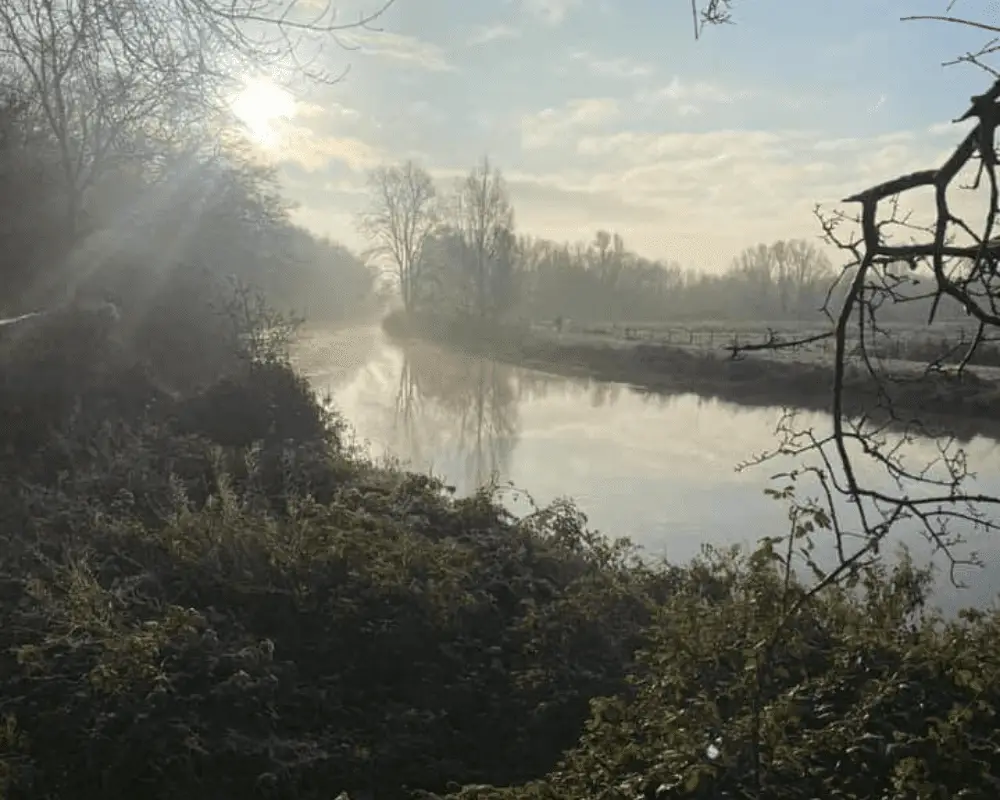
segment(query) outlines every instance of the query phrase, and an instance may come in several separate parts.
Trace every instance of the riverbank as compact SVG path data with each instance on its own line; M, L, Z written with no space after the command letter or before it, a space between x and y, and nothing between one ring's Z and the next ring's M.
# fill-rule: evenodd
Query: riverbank
M375 463L350 445L345 424L282 359L233 361L229 375L197 390L170 392L114 342L113 332L84 315L46 322L1 356L0 455L0 796L106 800L241 797L415 800L436 792L454 797L577 798L626 784L629 796L705 798L750 791L804 800L820 795L881 796L901 786L895 763L905 755L921 785L988 796L1000 769L984 761L977 744L993 735L1000 702L1000 616L983 614L951 628L920 620L927 578L909 565L866 575L857 594L827 588L788 619L787 608L805 589L782 578L770 545L751 557L709 552L688 565L646 564L627 546L591 532L571 503L560 503L515 520L488 492L457 500L435 479ZM747 768L751 724L783 733L768 745L766 774ZM881 759L843 743L881 738L900 750ZM727 760L705 765L705 730L712 730ZM940 739L949 757L913 748ZM758 644L780 629L775 645L762 656Z
M593 698L622 692L656 599L684 575L641 565L625 550L586 530L576 509L564 503L517 522L489 493L455 500L438 480L374 462L351 444L346 424L280 356L257 362L235 351L226 376L193 391L163 391L156 371L141 363L89 314L60 312L21 330L0 355L0 797L151 798L277 797L331 798L345 791L392 800L466 784L515 785L544 775L579 737ZM175 353L176 369L184 370L186 354ZM229 347L216 338L204 347Z
M690 393L745 406L781 406L813 411L828 411L831 403L832 367L828 358L775 358L759 351L734 360L727 351L615 338L561 333L556 331L450 320L395 312L383 319L383 329L394 338L426 338L475 354L523 367L562 375L629 384L637 388L664 394ZM908 420L919 420L933 430L944 430L966 438L977 434L1000 437L1000 381L995 377L996 369L972 368L960 379L941 373L921 374L918 364L883 361L892 379L881 384L896 414ZM889 403L859 364L849 367L845 395L849 412L875 413Z

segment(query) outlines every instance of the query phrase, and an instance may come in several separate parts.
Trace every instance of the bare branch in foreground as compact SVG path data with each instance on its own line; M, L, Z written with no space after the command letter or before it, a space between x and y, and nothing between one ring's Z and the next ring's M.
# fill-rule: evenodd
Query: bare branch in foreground
M976 374L983 344L1000 335L1000 240L996 229L998 208L996 129L1000 121L1000 79L985 94L975 97L960 120L973 119L977 122L940 167L900 176L847 197L844 202L861 206L856 217L841 211L818 214L826 241L846 255L838 291L829 295L830 331L786 340L772 333L765 343L730 346L733 359L753 351L774 351L824 339L833 340L830 410L832 430L824 435L798 425L793 414L781 420L776 448L743 466L791 459L797 466L778 475L783 480L809 480L819 486L825 525L834 532L837 565L818 584L849 573L868 558L877 557L882 544L895 528L922 534L948 561L953 581L956 567L976 562L956 549L969 535L1000 530L1000 497L977 489L963 449L952 436L942 435L941 419L960 417L959 406L983 384ZM970 324L957 343L914 359L899 359L902 341L915 331L900 331L884 321L893 306L918 300L931 304L927 327L933 326L938 309L946 303L963 308ZM933 191L933 221L921 226L899 210L909 191ZM955 188L965 188L964 197L985 203L978 227L957 212ZM971 170L976 174L968 187L959 186L959 177ZM846 222L853 230L849 238L841 234ZM928 442L933 442L937 455L928 455ZM851 523L843 511L845 499Z

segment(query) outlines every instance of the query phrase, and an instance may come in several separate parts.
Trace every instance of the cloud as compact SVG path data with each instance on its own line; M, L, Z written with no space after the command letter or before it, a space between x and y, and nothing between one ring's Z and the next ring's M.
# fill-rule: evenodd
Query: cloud
M699 113L704 105L729 105L755 97L757 93L747 89L734 90L717 83L706 81L687 82L675 75L668 84L656 89L642 89L635 94L635 99L639 104L652 109L667 107L683 115Z
M575 179L557 175L540 175L517 171L503 174L520 217L526 220L544 219L547 225L558 224L562 226L579 227L589 235L595 229L592 220L617 221L619 225L628 226L637 222L652 223L661 220L662 212L654 206L643 202L633 202L616 191L610 191L589 185L585 179Z
M521 6L526 12L550 25L557 25L563 22L572 10L578 7L582 0L521 0Z
M911 131L898 131L865 138L861 137L849 137L833 139L819 139L813 144L813 149L820 152L857 151L869 147L873 144L883 145L907 142L913 141L917 136Z
M844 140L840 147L816 147L817 143L839 141L819 138L814 130L726 130L656 134L628 130L579 136L577 149L567 148L569 159L526 170L499 164L506 176L521 232L562 241L590 239L599 227L622 233L628 246L640 253L708 271L724 270L738 252L757 243L797 237L819 243L820 226L813 213L816 202L831 211L844 197L898 175L942 164L960 135L947 142L924 131L902 131ZM901 211L913 210L916 223L931 219L933 197L928 193L905 198ZM327 204L332 214L362 206L363 195L348 195L340 183ZM444 189L468 167L458 163L442 165L431 172ZM964 216L982 206L970 192L953 192L953 209ZM329 219L324 228L343 240L354 242L354 231L337 231ZM835 263L842 263L841 253L829 252Z
M321 120L325 122L340 122L344 120L358 120L361 116L359 111L334 101L327 102L323 104L313 102L297 101L295 108L294 117L298 119Z
M736 75L660 75L631 48L596 52L555 40L544 66L570 66L575 84L562 77L562 96L512 117L505 109L506 84L494 103L476 86L475 103L453 88L460 74L422 75L428 86L407 84L407 96L351 96L352 84L346 83L330 96L344 104L302 107L292 121L304 129L281 153L304 206L300 217L352 246L357 239L352 220L365 201L363 171L376 164L404 159L410 150L425 150L419 158L448 189L451 178L466 174L472 163L470 142L490 155L506 175L521 231L561 240L590 239L597 228L616 229L637 252L708 270L724 269L735 254L754 243L796 237L815 240L821 231L812 211L816 202L831 205L862 189L903 173L940 165L944 148L957 143L968 129L963 125L931 124L925 116L909 130L885 130L886 121L863 113L878 98L878 91L844 89L843 107L860 112L861 123L845 123L845 110L820 113L831 94L816 99L816 113L780 113L794 98L794 86L745 86ZM442 48L408 37L372 33L362 50L438 73L452 68ZM452 57L473 56L461 44L476 46L521 35L513 23L463 27ZM521 8L554 25L576 4L517 0ZM589 75L609 78L608 96L575 97ZM549 81L554 71L536 65ZM442 87L428 83L443 76ZM539 83L539 95L552 92Z
M510 39L519 38L521 34L517 28L504 24L497 24L486 26L478 26L470 35L466 41L467 46L477 46L504 39Z
M569 55L572 60L583 63L592 74L603 77L620 78L625 79L645 77L651 75L653 71L650 66L627 57L607 58L602 58L585 51L575 51Z
M599 227L620 231L629 247L649 256L679 261L683 266L716 271L724 269L738 252L756 243L791 238L817 240L820 230L812 211L817 201L832 209L843 197L898 175L939 165L962 133L953 129L949 140L925 130L899 131L846 139L824 138L814 130L728 129L663 133L624 129L602 133L592 128L620 118L614 104L596 97L537 115L529 129L535 144L560 143L559 160L546 158L535 170L499 162L507 180L521 231L562 241L589 239ZM341 169L325 173L322 192L306 173L302 184L313 183L302 219L321 220L323 230L352 245L359 240L347 221L341 231L336 220L349 217L364 205L361 176ZM376 162L381 154L358 140L333 138L314 144L311 158L298 158L314 170L332 158L355 169ZM443 161L431 172L444 188L468 170L468 165ZM910 205L920 219L927 219L929 197L920 197ZM964 196L955 203L959 213L970 208L971 198Z
M652 133L631 131L621 131L613 134L584 136L578 140L576 147L578 154L589 156L604 156L615 155L618 161L631 164L644 163L665 158L698 159L709 156L765 158L779 154L793 142L809 141L809 132L732 129L701 132Z
M950 121L946 122L934 123L927 128L926 132L933 136L953 136L957 138L968 134L976 122L975 118L958 122Z
M348 47L356 48L363 53L420 67L429 71L453 71L454 67L448 60L443 49L437 45L411 36L382 31L363 29L352 29L338 34L338 38Z
M754 243L796 237L815 239L821 231L812 211L818 202L830 210L844 197L893 177L940 164L947 152L926 132L901 131L843 140L823 139L813 130L729 130L698 132L653 133L631 130L577 136L574 161L564 162L551 171L521 172L510 180L521 225L535 234L557 238L577 238L602 226L619 230L629 245L646 254L678 260L686 266L712 270L723 269L737 252ZM924 220L929 219L929 197L907 198L903 205ZM967 193L957 202L967 211L976 199Z
M288 124L281 126L279 133L282 143L282 148L275 160L280 164L293 164L299 166L308 172L316 172L324 169L334 162L339 162L356 171L361 171L375 166L385 160L385 155L377 148L356 137L325 135L305 126Z
M569 101L563 108L549 108L537 113L523 116L520 123L522 148L530 150L543 148L557 143L578 132L599 127L617 117L619 113L619 103L612 98L587 98Z

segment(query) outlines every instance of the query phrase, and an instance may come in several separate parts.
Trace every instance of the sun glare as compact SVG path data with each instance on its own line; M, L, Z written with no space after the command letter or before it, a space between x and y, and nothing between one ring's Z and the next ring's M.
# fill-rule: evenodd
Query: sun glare
M275 125L276 121L290 119L294 113L295 103L291 95L269 81L255 80L247 82L246 86L235 98L232 105L232 111L246 128L248 134L257 144L267 147L276 146L278 139L278 132Z

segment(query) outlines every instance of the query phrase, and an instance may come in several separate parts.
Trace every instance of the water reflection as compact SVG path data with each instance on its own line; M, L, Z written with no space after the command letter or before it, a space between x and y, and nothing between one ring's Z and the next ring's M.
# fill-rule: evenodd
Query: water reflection
M517 387L511 367L480 359L452 358L444 359L436 348L415 344L400 350L401 360L393 413L390 447L417 465L431 466L441 458L461 464L462 489L468 491L487 482L494 476L506 476L509 471L510 460L519 432Z
M328 342L329 359L314 355L299 363L320 389L330 388L340 409L376 454L389 451L418 469L435 471L465 495L494 474L528 490L542 503L567 495L575 499L597 529L616 536L628 536L651 552L681 562L695 555L704 542L751 544L764 535L784 534L788 528L787 506L763 495L771 475L788 465L777 463L746 472L736 472L736 464L774 446L780 409L744 407L691 395L663 395L640 392L629 387L524 370L424 344L397 345L387 342L376 328ZM992 468L1000 451L995 442L977 438L966 445L971 467L979 469L982 491L1000 493L1000 475ZM1000 551L993 542L971 542L969 549L979 549L987 563L989 580L976 579L976 589L964 602L988 603L996 593ZM912 463L925 463L937 453L933 443L925 440L909 446ZM931 552L915 530L900 530L919 560ZM822 429L829 423L823 414L803 413L798 424ZM943 605L959 602L957 592L946 590ZM333 353L339 346L352 355ZM873 467L865 479L876 479Z
M383 429L361 426L373 442L420 469L430 469L448 478L463 495L495 478L504 482L512 476L511 459L521 437L521 405L555 400L574 404L585 403L594 410L614 405L625 389L622 385L556 377L442 349L423 342L387 345L379 357L391 363L388 371L397 375L391 421ZM338 398L345 388L350 396L350 375L339 383ZM354 405L344 410L353 422ZM372 380L379 370L359 379Z

